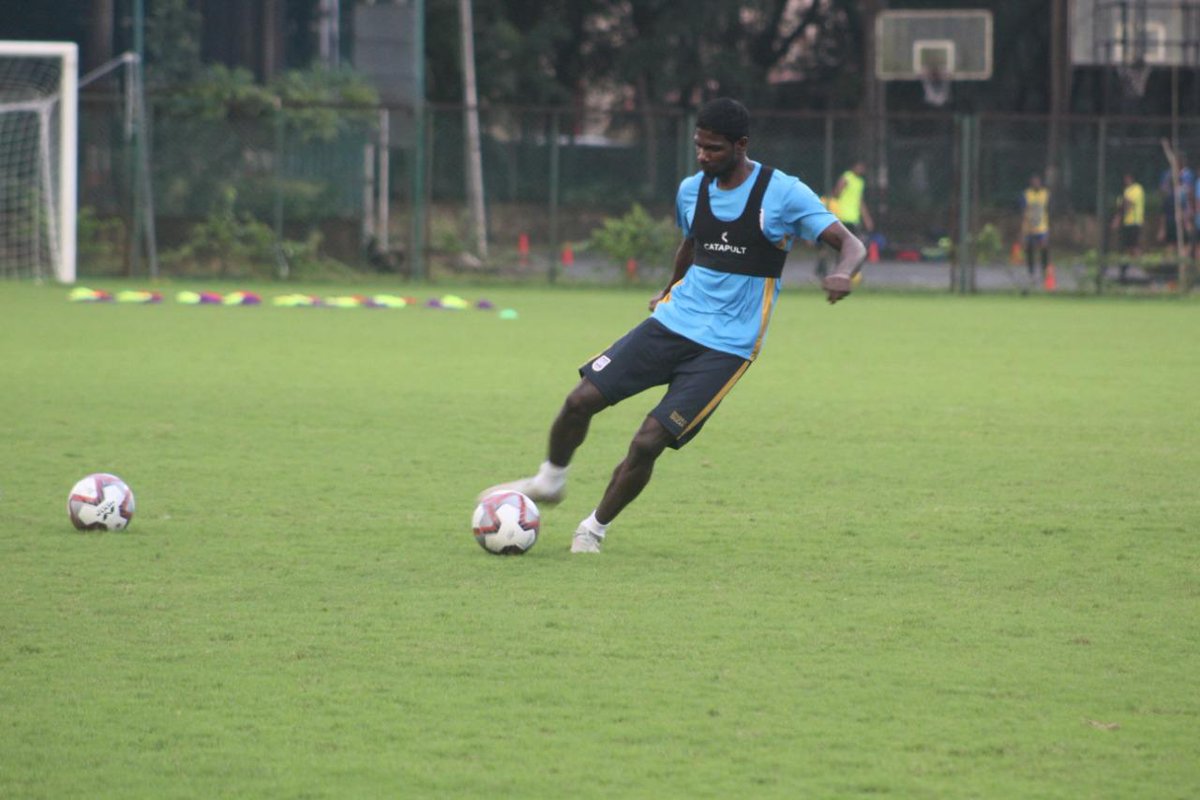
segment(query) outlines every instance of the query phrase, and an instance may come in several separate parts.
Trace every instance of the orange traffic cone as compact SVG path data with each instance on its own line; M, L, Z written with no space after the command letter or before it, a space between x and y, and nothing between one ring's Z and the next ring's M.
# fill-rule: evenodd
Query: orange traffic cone
M626 267L626 272L627 276L630 281L636 280L637 276L637 264L636 260L631 258L627 260Z
M530 251L530 243L528 233L520 233L518 240L518 252L520 259L521 266L527 265Z
M1020 242L1014 242L1010 252L1010 264L1015 265L1021 264L1023 257L1022 249Z
M562 264L564 268L571 268L574 264L574 256L572 248L570 244L565 244L562 249L561 258Z
M1057 286L1056 281L1055 268L1053 264L1048 264L1046 268L1044 283L1045 290L1051 292L1055 291Z
M868 261L871 263L878 263L880 258L879 246L877 242L871 241L868 247Z

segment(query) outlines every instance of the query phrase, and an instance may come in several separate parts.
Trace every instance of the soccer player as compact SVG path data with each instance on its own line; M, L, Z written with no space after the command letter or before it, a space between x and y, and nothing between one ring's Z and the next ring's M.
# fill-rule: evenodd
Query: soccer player
M1040 254L1041 273L1045 275L1049 262L1049 219L1048 215L1049 191L1043 185L1041 177L1035 174L1031 176L1028 187L1024 191L1021 198L1022 216L1022 237L1026 255L1028 274L1031 283L1036 283L1037 275L1035 263L1035 253Z
M860 160L856 162L838 178L826 203L827 207L848 230L865 243L866 235L874 231L874 223L864 198L866 185L865 177L867 170L866 163ZM828 268L825 251L822 247L818 255L816 274L818 278L824 278Z
M1145 197L1144 190L1131 173L1125 173L1123 177L1124 189L1119 199L1117 211L1112 220L1112 228L1119 231L1119 243L1122 255L1122 259L1119 265L1119 282L1124 283L1129 267L1138 261L1141 253L1140 243L1145 214Z
M587 434L591 418L602 410L654 386L667 385L666 393L638 429L623 460L617 465L598 505L578 526L571 545L572 553L598 553L611 522L648 484L657 458L668 448L678 449L693 439L760 352L778 293L780 276L789 249L796 238L825 242L840 253L835 269L821 282L829 304L849 296L853 279L867 255L863 244L823 206L811 189L796 178L747 158L751 118L742 103L725 97L704 105L699 114L693 140L700 171L681 182L676 199L677 222L683 233L669 284L649 301L652 315L578 370L582 379L569 393L551 427L547 457L535 476L488 488L480 497L502 489L518 490L539 503L558 503L564 496L568 465Z

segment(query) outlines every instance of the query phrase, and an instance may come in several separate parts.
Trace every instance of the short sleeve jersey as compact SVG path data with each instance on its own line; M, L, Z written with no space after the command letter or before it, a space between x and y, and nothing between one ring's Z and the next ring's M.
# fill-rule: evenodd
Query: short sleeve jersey
M1048 220L1048 210L1049 190L1044 188L1035 189L1031 187L1024 190L1022 201L1024 212L1023 223L1025 235L1035 235L1047 233L1049 229Z
M753 360L761 350L781 283L775 278L729 273L692 264L682 279L675 284L656 307L653 316L670 330L710 348ZM759 217L760 228L767 239L781 249L788 251L796 238L814 242L829 225L837 221L811 189L796 178L775 170L765 192ZM708 185L710 207L713 215L721 221L734 221L742 215L762 165L754 162L751 174L736 188L722 191L714 180ZM699 172L681 181L676 200L677 223L686 238L690 238L703 173Z
M1144 214L1145 198L1144 191L1141 185L1135 182L1126 187L1123 193L1124 203L1124 211L1122 224L1129 226L1142 225L1144 221Z
M843 189L836 199L838 216L842 221L852 225L860 225L862 218L862 202L865 191L865 180L852 170L848 170L841 175L844 182Z

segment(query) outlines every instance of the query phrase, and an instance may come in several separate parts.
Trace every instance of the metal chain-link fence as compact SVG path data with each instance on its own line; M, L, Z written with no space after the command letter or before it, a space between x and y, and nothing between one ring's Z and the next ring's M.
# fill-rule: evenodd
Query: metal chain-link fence
M694 114L677 110L614 112L579 109L479 108L487 260L474 258L463 108L300 108L196 114L165 98L150 103L152 198L161 260L166 274L320 275L333 269L373 270L423 278L459 274L504 274L536 280L656 279L668 265L648 262L639 273L593 246L597 228L640 205L657 225L671 226L676 186L694 170ZM829 191L841 173L860 159L868 164L866 201L874 216L875 285L886 286L888 274L921 272L934 287L970 290L1017 286L1022 272L1020 201L1031 175L1040 174L1051 190L1049 247L1063 283L1082 292L1104 289L1105 266L1121 259L1111 223L1127 172L1145 188L1146 206L1139 261L1126 276L1130 284L1179 287L1180 261L1173 230L1163 141L1174 143L1182 155L1200 154L1200 117L1152 118L897 114L879 120L848 112L765 112L754 112L749 156L799 177L821 195ZM128 121L117 101L87 97L81 108L80 275L136 273ZM223 241L236 251L231 259L213 256ZM1194 232L1194 188L1185 234ZM811 251L799 248L790 261L812 259ZM1005 277L997 282L979 279L988 269Z

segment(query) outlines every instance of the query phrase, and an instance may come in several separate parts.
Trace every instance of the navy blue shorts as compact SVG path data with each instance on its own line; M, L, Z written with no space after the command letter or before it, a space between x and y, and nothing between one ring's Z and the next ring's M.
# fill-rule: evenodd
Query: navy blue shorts
M674 437L671 447L679 449L696 435L724 397L752 363L738 356L711 349L672 332L653 318L648 318L603 352L579 368L579 375L594 384L609 403L614 404L652 387L668 385L667 391L658 405L650 412Z

